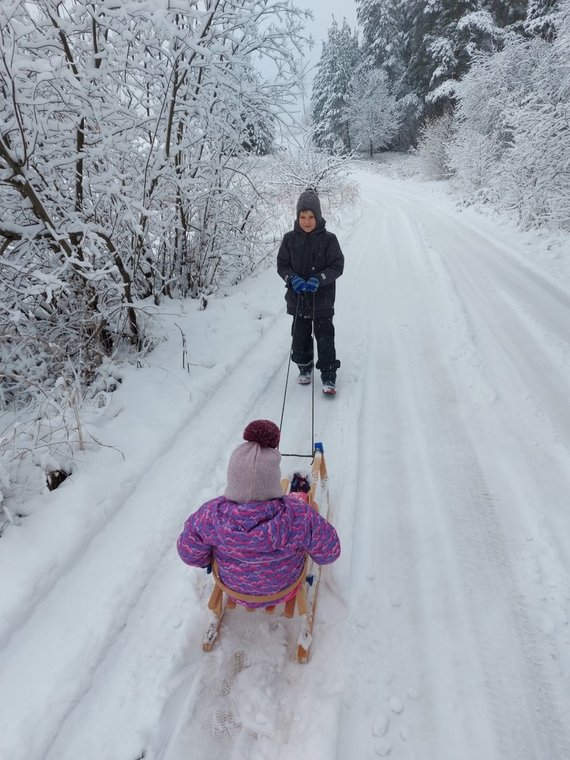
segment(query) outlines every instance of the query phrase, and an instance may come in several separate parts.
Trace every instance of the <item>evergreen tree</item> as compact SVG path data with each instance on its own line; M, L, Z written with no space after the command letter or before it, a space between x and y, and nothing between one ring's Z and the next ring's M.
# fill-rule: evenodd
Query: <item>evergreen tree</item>
M317 72L313 83L312 108L314 127L314 138L317 146L326 150L339 150L347 152L352 148L346 110L349 97L350 82L360 56L357 36L344 19L341 28L333 17L327 39L323 44L321 57L317 65Z
M411 53L411 42L414 30L414 23L421 6L421 0L357 0L357 17L363 33L362 51L365 62L369 68L379 68L385 73L397 98L403 97L412 91L408 76Z
M525 31L530 35L543 37L546 41L551 41L555 38L556 20L556 16L559 4L558 0L529 0L527 14L524 26Z
M418 128L423 119L436 117L452 110L456 102L457 85L470 69L475 59L482 53L492 54L500 50L511 37L541 36L548 41L553 39L559 0L356 0L358 21L362 31L362 57L369 68L377 68L385 73L398 103L400 131L391 145L405 148L416 143Z
M453 101L453 82L461 78L467 71L474 51L484 49L493 50L493 24L490 17L482 14L479 0L425 0L417 16L412 41L412 54L409 71L409 77L413 90L426 100L426 113L431 115L443 112Z
M423 109L423 99L418 96L413 82L410 77L410 65L413 49L412 45L416 20L423 4L423 0L357 0L357 17L362 29L362 54L365 64L370 68L378 69L386 74L391 90L397 101L399 132L392 137L391 147L398 150L407 150L411 145L415 145L419 122Z
M490 13L496 25L501 28L511 27L522 32L522 23L525 19L527 15L528 0L482 0L482 7Z

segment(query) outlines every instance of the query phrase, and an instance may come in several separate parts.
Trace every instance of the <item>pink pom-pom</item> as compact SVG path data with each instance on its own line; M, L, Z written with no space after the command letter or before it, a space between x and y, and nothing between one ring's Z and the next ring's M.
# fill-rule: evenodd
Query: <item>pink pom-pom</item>
M254 420L248 424L243 433L243 438L247 441L257 443L262 447L277 448L280 440L280 431L277 425L273 422L269 420Z

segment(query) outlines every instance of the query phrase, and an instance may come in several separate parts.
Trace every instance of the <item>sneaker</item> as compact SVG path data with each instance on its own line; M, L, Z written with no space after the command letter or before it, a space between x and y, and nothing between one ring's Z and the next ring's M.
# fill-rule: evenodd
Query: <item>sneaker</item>
M323 388L322 390L324 395L335 395L336 393L335 382L334 380L329 380L327 381L323 381Z
M310 384L312 379L311 374L312 376L312 370L308 369L310 370L301 371L297 379L297 382L302 385L306 385Z

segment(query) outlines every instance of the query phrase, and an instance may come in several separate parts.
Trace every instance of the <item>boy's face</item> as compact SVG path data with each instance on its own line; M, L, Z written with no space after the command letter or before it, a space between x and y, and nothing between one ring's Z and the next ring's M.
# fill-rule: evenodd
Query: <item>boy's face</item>
M309 233L313 231L316 227L316 218L313 212L309 210L304 210L299 213L299 225L304 232Z

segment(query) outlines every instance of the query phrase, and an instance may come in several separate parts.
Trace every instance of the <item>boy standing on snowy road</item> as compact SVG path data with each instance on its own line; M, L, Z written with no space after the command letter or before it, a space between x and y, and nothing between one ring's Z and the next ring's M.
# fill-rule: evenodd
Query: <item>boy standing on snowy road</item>
M287 285L286 295L287 313L293 316L292 337L292 359L299 367L298 383L310 384L313 365L313 329L317 345L318 360L315 367L320 370L324 394L334 394L337 370L341 366L336 357L333 321L336 279L343 273L344 259L338 240L334 234L326 230L326 222L322 216L319 198L314 190L308 189L301 194L297 203L297 214L293 230L285 234L280 246L277 259L277 271Z

